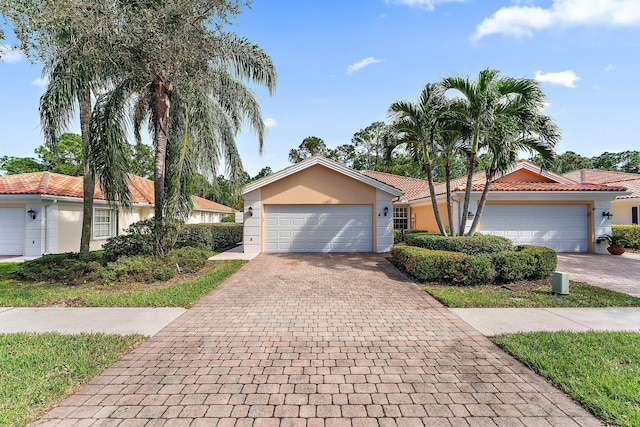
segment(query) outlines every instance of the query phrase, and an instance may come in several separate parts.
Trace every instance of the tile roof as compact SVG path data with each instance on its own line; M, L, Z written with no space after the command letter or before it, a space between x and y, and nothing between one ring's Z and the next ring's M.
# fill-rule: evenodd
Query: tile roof
M235 211L231 208L226 206L203 198L198 196L193 195L191 198L194 204L194 205L202 209L227 212L231 213Z
M626 188L631 194L627 195L617 196L616 199L627 199L640 198L640 174L627 173L623 172L601 170L595 169L582 169L562 174L566 177L581 182L589 182L610 185L614 185Z
M548 191L625 191L625 187L590 183L570 183L572 184L549 182L492 182L490 186L490 192L515 191L529 191L533 192ZM480 192L484 190L484 183L480 184L474 184L471 190Z
M75 177L49 172L36 172L31 173L0 176L0 194L35 194L79 198L83 198L83 186L82 177ZM154 204L154 188L153 181L129 173L128 178L132 203ZM193 204L203 209L233 212L232 208L192 195ZM97 184L93 199L100 200L105 200L105 196Z
M419 179L396 175L388 173L370 170L359 171L362 174L403 191L404 195L399 197L399 199L406 200L411 200L423 192L426 187L428 190L426 181Z

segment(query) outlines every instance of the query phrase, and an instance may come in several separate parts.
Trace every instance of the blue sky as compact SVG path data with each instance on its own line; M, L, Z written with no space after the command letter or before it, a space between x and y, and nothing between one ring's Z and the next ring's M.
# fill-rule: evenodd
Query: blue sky
M504 76L538 78L548 98L546 113L554 117L564 136L557 152L573 151L589 157L603 152L639 149L640 87L640 0L549 0L545 1L427 0L255 0L251 9L245 10L231 30L259 45L273 58L278 72L278 86L272 98L263 88L255 88L269 130L265 139L263 155L259 157L257 138L248 131L243 132L237 140L246 170L254 176L264 165L276 170L288 165L288 152L308 136L319 136L331 147L349 142L354 133L375 121L385 121L387 108L395 100L416 100L424 84L452 74L476 76L483 67L498 68ZM0 155L33 156L33 150L42 143L37 114L38 100L45 88L38 83L42 66L32 65L18 54L5 50L5 61L0 63Z

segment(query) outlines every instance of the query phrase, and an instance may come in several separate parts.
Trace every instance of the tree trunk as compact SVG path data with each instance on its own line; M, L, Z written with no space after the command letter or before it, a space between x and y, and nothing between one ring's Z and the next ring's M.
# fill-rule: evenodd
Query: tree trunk
M473 150L469 155L468 173L465 192L465 196L463 205L463 209L461 213L460 229L458 234L461 236L464 235L466 226L467 215L469 207L471 191L473 180L473 176L475 165L476 154Z
M446 194L447 212L450 231L449 229L449 235L455 235L454 225L452 204L451 195L451 184L450 182L451 178L451 174L450 159L448 156L445 160L445 172Z
M433 181L431 166L430 162L425 161L424 165L425 171L427 175L430 193L434 215L441 235L446 236L447 234L442 224L437 202L436 197Z
M95 178L89 163L89 124L91 116L91 91L87 88L79 92L78 97L82 147L83 177L83 213L80 248L80 257L86 257L90 250L90 245L92 226L93 210L93 206L95 187Z
M487 196L489 190L490 182L489 175L487 172L487 178L485 182L485 186L478 205L475 216L469 231L468 235L472 237L475 233L481 216L485 205Z
M162 237L164 222L165 192L166 160L166 155L168 139L168 127L170 104L170 97L173 90L173 85L169 82L165 81L162 77L158 76L154 82L153 108L154 112L154 126L155 130L154 139L155 152L154 169L154 193L155 215L156 247L156 254L161 253L162 249Z

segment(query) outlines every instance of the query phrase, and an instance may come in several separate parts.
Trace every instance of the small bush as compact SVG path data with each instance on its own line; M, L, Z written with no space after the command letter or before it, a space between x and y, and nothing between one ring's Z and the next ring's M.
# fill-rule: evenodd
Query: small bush
M408 245L434 250L438 250L464 253L469 255L488 254L504 251L513 250L513 244L511 240L504 237L488 235L462 236L443 236L438 234L428 233L411 233L405 235L405 240Z
M487 255L472 255L456 252L431 250L417 247L405 246L396 246L391 250L392 263L420 281L436 281L449 282L456 284L468 285L489 283L494 280L495 272L492 265L492 258Z
M178 266L180 272L187 273L197 272L207 261L211 253L206 249L191 247L182 247L184 248L174 249L168 253L167 262L172 266Z
M243 237L243 224L239 223L215 223L211 224L186 224L181 231L179 241L186 241L188 240L200 243L207 247L209 250L218 251L232 247L241 242Z
M631 242L627 247L631 248L640 249L640 225L636 224L629 225L617 224L613 224L612 227L612 235L626 238L627 240Z
M403 241L403 230L399 229L394 229L394 244L396 244Z
M45 255L39 258L22 263L12 274L19 279L41 282L55 283L69 285L77 285L81 283L85 280L85 276L94 272L101 268L100 259L100 254L91 253L85 258L80 258L79 253L62 253Z
M130 257L122 257L115 261L109 263L95 273L96 278L102 283L107 284L117 282L143 282L148 283L159 280L170 280L175 274L176 267L165 260L151 256L132 256Z
M231 214L224 217L219 221L222 223L235 223L235 214Z
M538 279L550 276L557 267L557 255L555 251L546 247L522 245L517 247L515 251L505 251L493 255L494 266L496 270L497 280L506 283L521 280Z
M151 255L154 251L154 234L153 236L154 221L152 217L132 224L126 229L124 234L108 239L103 246L103 257L106 262L113 262L123 256Z

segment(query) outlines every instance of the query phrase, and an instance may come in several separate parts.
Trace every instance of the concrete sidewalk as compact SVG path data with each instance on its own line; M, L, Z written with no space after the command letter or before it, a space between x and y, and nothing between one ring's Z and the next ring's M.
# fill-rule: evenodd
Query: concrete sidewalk
M125 335L137 333L147 336L154 335L186 311L182 308L57 308L53 307L41 308L26 308L0 307L0 333L33 332L58 332L68 334L74 334L86 332L99 332Z
M574 331L603 330L617 330L640 331L640 308L634 307L612 307L608 308L454 308L448 309L485 336L492 336L504 333L569 330Z

